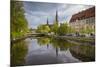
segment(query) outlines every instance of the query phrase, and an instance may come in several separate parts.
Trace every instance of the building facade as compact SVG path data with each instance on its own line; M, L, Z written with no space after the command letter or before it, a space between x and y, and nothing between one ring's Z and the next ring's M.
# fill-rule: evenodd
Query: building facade
M72 16L70 21L69 24L74 30L75 28L75 31L79 32L84 29L85 30L87 30L89 28L95 30L95 7L95 6L88 9L85 10L73 15Z

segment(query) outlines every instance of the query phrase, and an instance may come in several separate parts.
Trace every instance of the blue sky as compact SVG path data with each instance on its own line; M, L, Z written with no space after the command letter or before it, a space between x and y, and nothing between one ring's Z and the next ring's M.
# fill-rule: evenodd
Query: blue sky
M58 15L59 23L62 23L66 21L66 22L70 22L69 21L72 15L81 11L87 9L94 6L90 5L81 5L77 4L79 5L75 4L70 4L56 3L46 3L40 2L42 3L38 2L30 2L26 1L26 3L24 0L23 5L24 3L25 16L27 20L29 25L28 24L29 28L37 28L38 25L42 24L46 24L47 19L48 17L49 23L49 24L53 24L53 22L55 18L56 10L58 11Z

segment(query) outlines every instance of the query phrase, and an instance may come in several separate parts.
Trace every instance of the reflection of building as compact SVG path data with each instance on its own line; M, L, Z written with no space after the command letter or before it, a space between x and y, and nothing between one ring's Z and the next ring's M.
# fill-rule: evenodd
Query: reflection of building
M86 45L82 45L78 46L72 47L71 46L70 51L72 55L73 56L78 59L82 61L95 61L95 47L94 46Z
M88 27L94 29L95 29L95 7L94 7L87 9L83 11L76 14L72 15L72 17L69 23L71 27L73 27L77 32L78 30L78 32L84 28L85 29Z

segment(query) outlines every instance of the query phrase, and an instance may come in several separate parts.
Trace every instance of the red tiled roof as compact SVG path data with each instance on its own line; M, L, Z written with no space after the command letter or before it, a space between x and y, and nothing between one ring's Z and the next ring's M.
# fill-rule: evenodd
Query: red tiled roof
M90 8L76 14L72 15L72 17L70 21L71 22L73 22L78 19L79 20L92 17L95 17L95 6L91 8Z

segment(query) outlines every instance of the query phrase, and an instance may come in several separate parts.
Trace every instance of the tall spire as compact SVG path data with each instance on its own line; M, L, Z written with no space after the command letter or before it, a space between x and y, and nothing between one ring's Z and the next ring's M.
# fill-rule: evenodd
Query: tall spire
M47 26L49 24L48 19L47 17Z
M56 10L55 22L58 22L58 11Z

